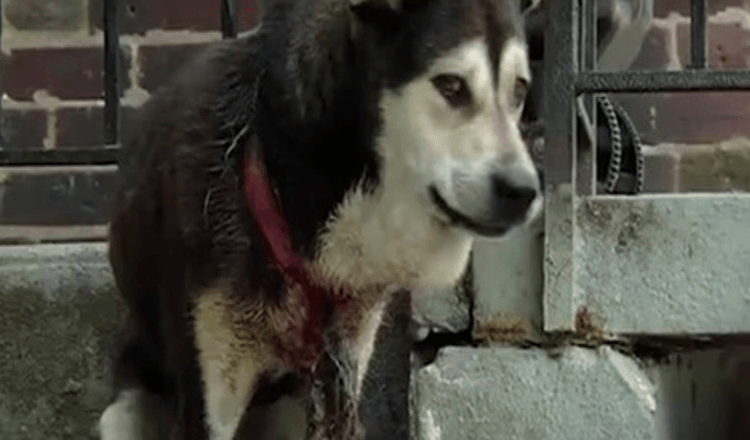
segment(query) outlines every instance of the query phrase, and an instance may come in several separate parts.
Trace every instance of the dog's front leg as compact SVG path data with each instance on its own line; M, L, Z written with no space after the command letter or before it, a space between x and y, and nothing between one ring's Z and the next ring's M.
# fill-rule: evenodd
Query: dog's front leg
M310 437L315 440L359 440L364 438L364 432L358 417L358 407L363 383L387 302L389 297L388 292L383 291L373 295L358 297L339 310L339 320L334 330L327 335L326 348L326 356L318 369L312 395L313 408L313 432Z
M378 299L364 309L360 319L352 323L354 325L348 343L348 349L356 365L356 375L354 385L354 398L359 401L364 380L374 348L378 331L382 322L383 313L388 303L390 296L390 292L384 292Z
M211 440L232 440L233 437L250 397L257 387L261 376L277 365L271 346L256 335L242 330L246 328L256 329L260 327L249 325L238 325L236 313L239 305L228 300L229 296L221 289L212 289L201 294L197 302L194 315L194 324L196 343L204 389L206 420ZM251 313L242 313L242 317L252 315Z

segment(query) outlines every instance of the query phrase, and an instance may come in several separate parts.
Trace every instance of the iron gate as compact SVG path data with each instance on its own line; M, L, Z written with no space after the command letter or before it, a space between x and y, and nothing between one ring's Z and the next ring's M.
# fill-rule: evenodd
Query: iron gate
M746 194L663 194L628 196L597 194L594 174L596 137L588 139L594 147L584 151L577 138L576 104L587 103L589 94L726 91L750 90L750 71L709 71L707 65L707 0L691 0L691 64L685 71L646 71L596 72L596 4L590 0L549 0L545 27L545 190L544 327L546 331L573 331L583 312L589 313L593 309L602 316L608 331L626 333L676 334L686 332L715 333L750 330L744 318L750 311L748 268L750 264L750 197ZM716 309L704 314L695 307L709 294ZM696 315L695 325L687 323L691 314ZM687 248L698 242L698 249ZM664 309L673 315L664 317Z

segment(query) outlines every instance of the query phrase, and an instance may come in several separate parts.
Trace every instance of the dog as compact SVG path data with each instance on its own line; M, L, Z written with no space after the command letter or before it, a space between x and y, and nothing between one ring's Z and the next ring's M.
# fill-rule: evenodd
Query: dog
M465 271L474 238L499 238L535 219L543 206L539 178L518 126L531 80L523 22L517 0L277 0L252 34L214 44L198 55L142 107L139 122L125 141L120 165L121 187L115 198L109 238L109 256L116 282L129 311L123 344L115 365L114 397L98 423L103 440L183 439L364 438L355 410L382 313L394 289L437 288L456 283Z

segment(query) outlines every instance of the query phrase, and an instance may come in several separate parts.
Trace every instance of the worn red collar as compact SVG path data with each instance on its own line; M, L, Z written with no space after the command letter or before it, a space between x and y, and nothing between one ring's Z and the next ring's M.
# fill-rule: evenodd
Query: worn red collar
M304 268L303 260L293 250L287 223L280 212L276 199L273 195L270 183L263 160L257 147L247 154L245 165L244 186L244 194L249 207L258 224L268 249L270 259L285 272Z
M292 302L296 310L290 311L290 316L304 317L293 323L287 334L280 336L279 349L289 361L301 367L308 368L314 366L322 349L323 340L322 336L327 310L335 296L318 282L313 277L301 256L294 251L287 223L281 213L276 199L273 194L270 181L266 171L266 167L258 145L252 145L246 157L243 187L244 194L250 210L257 223L266 245L268 257L283 274L287 282L288 295L300 295Z

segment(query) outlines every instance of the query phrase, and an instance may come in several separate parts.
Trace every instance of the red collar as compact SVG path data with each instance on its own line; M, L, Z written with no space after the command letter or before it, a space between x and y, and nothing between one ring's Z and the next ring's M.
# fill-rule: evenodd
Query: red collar
M272 193L264 162L258 149L258 145L253 145L246 157L244 179L244 194L252 214L257 222L266 244L272 261L284 272L288 272L302 269L305 273L303 260L296 254L292 248L290 236L287 224L280 212L275 198Z
M277 347L289 361L303 368L310 368L314 366L323 347L323 336L324 316L336 297L331 290L315 280L302 258L293 249L287 223L281 213L271 188L264 161L259 151L260 145L248 145L249 152L246 156L243 189L250 210L257 223L267 247L268 257L277 267L286 278L288 290L287 295L300 294L300 304L293 300L294 310L289 310L291 319L289 333L282 336Z

